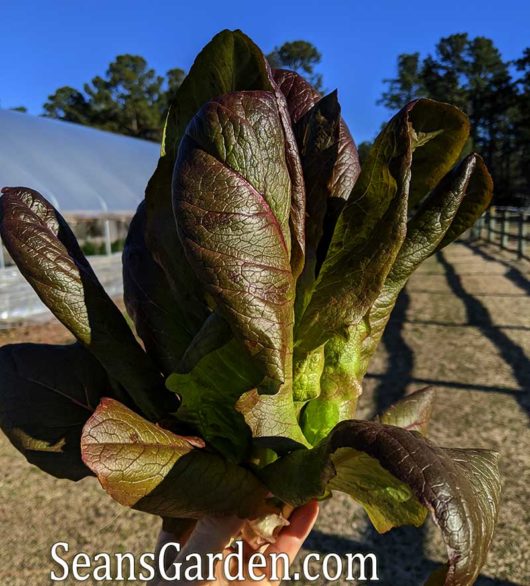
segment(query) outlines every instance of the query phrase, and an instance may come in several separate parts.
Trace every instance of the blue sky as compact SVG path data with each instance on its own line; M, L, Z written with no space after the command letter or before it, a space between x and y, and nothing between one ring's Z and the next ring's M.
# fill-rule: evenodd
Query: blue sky
M358 142L372 137L389 113L375 103L384 88L382 80L394 75L397 54L404 52L430 52L439 37L457 32L492 37L506 59L516 58L530 42L530 0L443 0L437 3L430 0L261 0L189 0L185 1L137 0L76 0L0 0L1 43L0 60L0 107L24 105L34 114L40 113L47 96L62 84L80 87L95 75L104 73L107 65L117 54L129 52L142 55L161 73L172 67L189 68L197 52L215 33L224 28L240 28L252 37L265 52L287 40L306 39L314 43L323 54L321 69L327 89L338 88L345 118Z

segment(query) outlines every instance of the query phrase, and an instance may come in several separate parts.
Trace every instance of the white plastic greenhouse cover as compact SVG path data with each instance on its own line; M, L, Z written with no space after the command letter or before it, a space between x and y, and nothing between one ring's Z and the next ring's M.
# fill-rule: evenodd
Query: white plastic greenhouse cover
M159 154L159 146L154 143L102 131L79 125L6 110L0 110L0 186L23 186L35 189L41 193L63 212L95 215L107 212L133 213L144 195L145 186L155 167Z

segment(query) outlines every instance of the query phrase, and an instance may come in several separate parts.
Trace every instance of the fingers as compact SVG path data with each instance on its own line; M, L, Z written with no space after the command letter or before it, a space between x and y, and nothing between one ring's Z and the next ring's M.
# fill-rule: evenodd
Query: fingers
M189 563L194 564L194 560L188 563L186 558L190 554L196 554L204 560L204 567L208 568L207 554L221 554L233 537L238 534L244 521L235 517L217 518L206 517L198 521L187 541L176 539L174 534L162 530L159 536L159 541L157 545L157 553L155 559L159 559L160 551L163 546L170 542L176 542L184 544L179 553L170 557L164 556L164 566L167 571L174 562L179 562L181 575L184 576ZM175 584L174 580L170 581L164 580L157 571L155 578L152 582L152 586L162 586L168 584ZM191 585L189 581L182 579L177 582L182 586ZM175 552L172 548L170 554ZM199 584L196 580L193 584Z
M229 518L204 518L198 522L191 536L177 557L177 561L184 562L183 568L184 570L186 556L191 553L196 554L204 558L209 554L216 554L223 552L234 536L238 535L244 522L236 517ZM283 554L280 559L287 559L290 567L314 525L318 515L319 509L317 501L313 501L293 511L290 520L290 525L282 530L275 543L270 546L265 553L266 558L270 561L270 554L278 555ZM161 533L159 546L168 540L169 534ZM265 577L270 578L271 574L271 566L264 570ZM225 580L219 576L216 584L225 584ZM283 568L277 568L282 575ZM162 581L155 584L166 584ZM181 579L180 584L186 584ZM266 584L273 584L269 580ZM218 564L218 568L223 564Z
M287 555L289 568L294 561L307 537L311 531L316 521L319 511L319 506L316 501L312 501L295 510L290 518L290 525L282 530L274 544L267 548L265 555L267 556L269 563L266 574L270 581L269 584L279 584L279 581L272 582L272 561L271 554L275 554L279 556L283 554ZM285 574L286 568L280 567L276 567L276 574L279 576Z

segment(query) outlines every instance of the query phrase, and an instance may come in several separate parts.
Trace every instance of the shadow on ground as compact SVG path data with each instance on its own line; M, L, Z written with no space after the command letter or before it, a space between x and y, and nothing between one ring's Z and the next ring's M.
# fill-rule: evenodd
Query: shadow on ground
M475 326L494 345L505 362L511 368L514 378L520 387L520 391L512 393L526 413L530 414L530 404L528 391L530 390L530 363L523 349L494 323L488 310L476 295L470 294L464 287L460 276L452 265L447 259L444 252L440 251L436 255L438 261L444 269L447 282L453 294L461 300L465 308L468 323ZM521 278L525 276L520 273Z
M462 243L471 251L476 255L487 261L499 263L508 269L504 276L523 291L523 292L530 293L530 282L524 273L505 260L492 255L475 243L471 243L463 241Z

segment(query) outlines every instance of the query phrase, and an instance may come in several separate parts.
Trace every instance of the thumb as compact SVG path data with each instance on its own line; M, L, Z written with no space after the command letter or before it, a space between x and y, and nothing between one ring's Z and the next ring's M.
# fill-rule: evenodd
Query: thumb
M208 569L207 554L213 554L222 553L232 538L239 533L244 521L235 517L229 517L219 518L207 517L198 521L190 537L174 560L161 560L167 572L171 575L170 566L175 562L179 564L181 579L177 582L181 586L196 586L202 582L193 581L193 583L183 579L188 566L196 566L197 554L203 561L203 569ZM167 581L158 576L152 586L164 586L175 585L175 580ZM195 554L187 563L186 558L191 554Z

